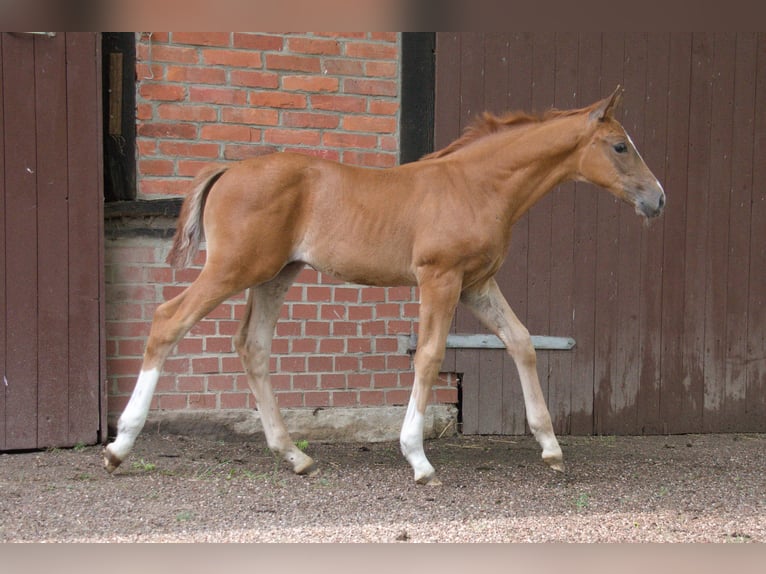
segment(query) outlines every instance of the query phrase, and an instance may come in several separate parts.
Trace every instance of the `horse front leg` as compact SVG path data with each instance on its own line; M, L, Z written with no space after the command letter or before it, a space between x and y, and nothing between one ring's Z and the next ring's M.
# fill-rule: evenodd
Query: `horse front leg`
M295 262L282 270L279 275L270 281L250 289L246 313L234 342L248 376L248 383L255 397L269 448L291 464L296 474L312 474L316 468L313 459L301 451L290 438L270 382L269 363L273 335L280 309L287 291L303 265Z
M536 365L536 353L529 332L516 316L502 294L495 280L491 279L486 283L463 293L460 299L485 326L502 340L515 363L520 377L528 423L531 431L542 448L542 458L553 470L564 471L563 454L554 432L550 415L540 385Z
M423 273L420 281L421 299L420 303L418 344L415 356L415 379L400 436L400 445L403 454L413 469L415 481L420 484L437 485L442 484L435 474L435 470L426 457L423 446L423 440L425 413L433 383L437 378L444 356L447 335L459 296L461 284L459 277Z

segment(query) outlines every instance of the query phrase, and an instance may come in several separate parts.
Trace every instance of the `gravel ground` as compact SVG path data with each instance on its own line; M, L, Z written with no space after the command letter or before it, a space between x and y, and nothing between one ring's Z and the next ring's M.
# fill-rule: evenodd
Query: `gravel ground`
M602 542L766 542L766 435L755 434L640 437L563 437L561 441L567 463L566 474L554 473L540 461L538 447L531 437L451 437L426 442L426 450L443 483L439 488L416 485L396 443L309 444L307 449L322 469L317 477L297 477L269 453L264 442L219 442L181 436L142 433L130 458L111 476L101 469L100 447L0 455L0 541L73 542L253 542L520 542L531 541Z

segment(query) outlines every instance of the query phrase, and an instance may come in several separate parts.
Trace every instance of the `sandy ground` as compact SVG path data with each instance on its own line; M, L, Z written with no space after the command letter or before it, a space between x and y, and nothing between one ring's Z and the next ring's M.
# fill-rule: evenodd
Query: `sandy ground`
M753 434L640 437L563 437L561 441L568 467L565 474L552 472L540 461L538 447L531 437L451 437L426 442L426 451L443 483L439 488L416 485L396 443L307 444L307 452L318 461L321 471L317 477L295 476L266 449L264 442L220 442L181 436L143 433L129 459L111 476L101 468L100 446L0 455L0 541L87 542L232 542L545 542L766 542L766 435Z

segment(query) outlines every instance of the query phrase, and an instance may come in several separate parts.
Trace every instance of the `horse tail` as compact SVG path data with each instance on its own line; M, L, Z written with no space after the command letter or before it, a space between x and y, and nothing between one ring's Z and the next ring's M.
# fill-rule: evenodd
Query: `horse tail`
M207 197L213 186L228 168L227 166L215 165L202 170L194 180L192 184L192 190L185 199L180 213L172 247L167 258L167 262L176 268L188 267L197 253L204 234L202 218Z

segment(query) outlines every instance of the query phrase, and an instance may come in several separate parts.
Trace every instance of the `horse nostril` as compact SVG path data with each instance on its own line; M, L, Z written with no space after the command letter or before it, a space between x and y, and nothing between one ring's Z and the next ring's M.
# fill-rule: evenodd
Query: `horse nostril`
M660 196L658 204L658 209L663 209L665 204L665 196L664 194Z

